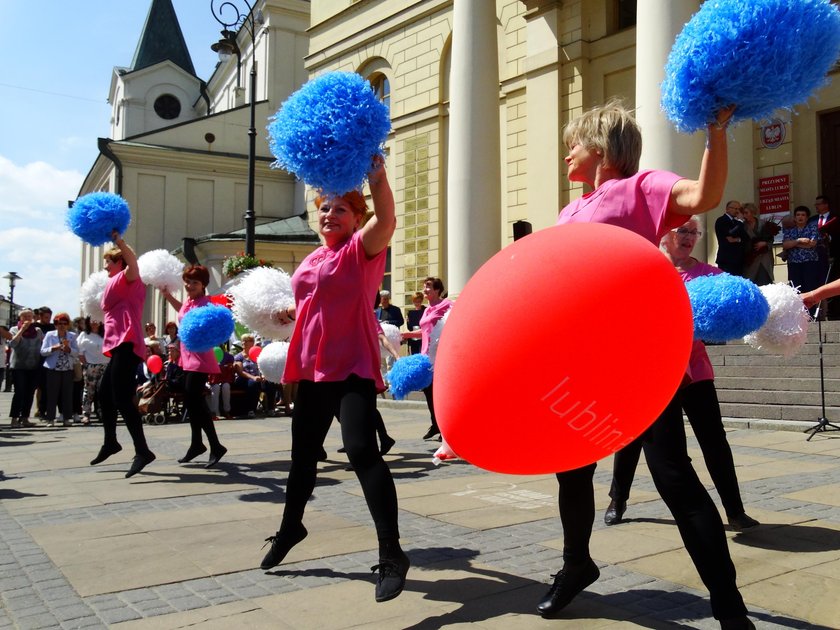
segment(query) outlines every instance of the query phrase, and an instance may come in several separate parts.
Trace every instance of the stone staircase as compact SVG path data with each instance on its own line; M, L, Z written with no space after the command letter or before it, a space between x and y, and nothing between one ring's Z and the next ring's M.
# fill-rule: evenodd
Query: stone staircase
M822 415L820 387L820 361L817 322L811 322L806 344L794 357L786 358L756 350L740 341L708 346L708 352L716 373L715 381L725 424L741 426L748 425L779 430L803 430L814 425ZM840 322L823 322L822 327L825 394L825 415L828 420L840 424Z

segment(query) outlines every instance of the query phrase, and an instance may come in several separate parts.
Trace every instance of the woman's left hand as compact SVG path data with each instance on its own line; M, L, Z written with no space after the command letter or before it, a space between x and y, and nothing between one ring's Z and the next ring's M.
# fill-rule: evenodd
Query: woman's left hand
M295 316L295 307L287 307L276 312L271 315L272 319L276 321L282 325L287 325L293 323Z
M722 108L716 113L714 126L718 129L726 129L733 115L737 105L733 104Z
M372 159L371 167L368 173L368 181L370 185L377 185L382 179L385 171L384 170L385 161L383 155L374 155Z

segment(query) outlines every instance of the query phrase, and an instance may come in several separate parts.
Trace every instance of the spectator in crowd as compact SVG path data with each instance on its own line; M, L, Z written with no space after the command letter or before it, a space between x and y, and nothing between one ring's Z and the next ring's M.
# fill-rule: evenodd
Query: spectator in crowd
M255 345L255 337L251 334L245 334L241 336L242 350L234 356L234 368L236 376L230 389L245 392L246 404L246 414L248 418L255 418L260 396L263 391L265 381L260 372L257 363L251 359L250 354ZM269 387L269 393L273 392L274 387Z
M375 311L377 319L380 323L389 323L399 328L403 326L404 320L402 313L399 307L391 303L391 295L389 291L385 290L379 291L380 300L380 304Z
M7 326L0 324L0 347L2 347L4 354L0 363L0 385L1 387L5 378L7 383L11 377L9 365L10 350L8 346L8 342L12 336ZM11 391L10 389L5 391Z
M773 283L774 279L772 246L774 238L779 229L775 223L760 218L759 211L754 203L745 203L742 207L745 231L747 236L744 275L748 279L760 286Z
M413 308L407 311L406 316L408 331L420 331L420 321L426 308L423 303L424 297L422 292L415 292L412 299ZM410 354L417 354L421 352L422 340L418 338L408 338L407 343Z
M10 357L10 365L14 382L14 393L12 399L10 413L12 427L29 427L37 426L29 421L35 390L38 383L42 362L41 349L44 334L34 321L34 312L29 309L24 309L18 315L19 319L17 325L11 328L10 333L9 346L11 350Z
M145 360L146 354L141 317L146 296L146 289L140 277L136 254L115 229L112 235L114 246L105 251L103 257L108 279L101 302L104 314L104 330L103 353L110 358L100 383L99 400L104 432L104 441L99 453L90 463L95 466L123 449L117 439L117 413L121 414L134 443L135 455L125 478L133 477L156 458L146 442L141 416L134 400L136 390L135 377L137 366Z
M146 345L150 347L153 353L165 358L166 356L166 345L162 339L156 335L156 325L152 322L146 322L144 329L146 335L144 341Z
M824 195L816 196L815 203L816 214L808 219L817 224L818 232L820 238L818 242L817 251L820 263L820 283L828 283L840 277L840 217L831 210L830 201L828 197ZM840 300L830 300L824 312L828 319L835 320L840 318Z
M756 528L760 523L746 514L740 492L731 449L728 443L714 382L714 371L702 340L694 340L686 377L690 381L678 390L677 397L690 423L702 451L705 463L723 504L730 526L738 532ZM701 233L698 220L693 217L682 226L671 231L663 237L661 244L663 251L685 282L701 276L720 274L719 269L693 258L691 253ZM615 455L610 493L611 501L603 518L608 527L622 522L635 472L642 449L642 439L638 438Z
M87 316L84 331L78 336L79 356L83 366L84 380L84 389L82 409L81 424L88 425L92 416L93 404L97 396L102 377L110 359L102 353L104 338L104 332L102 323Z
M177 323L173 321L168 321L165 326L165 333L161 341L162 349L165 351L168 346L173 343L179 343L180 341L178 335L178 328Z
M55 315L54 324L56 329L45 334L41 346L41 355L45 358L43 365L47 369L46 386L46 418L48 426L55 426L57 404L61 411L64 426L71 426L73 416L73 391L74 361L79 352L75 333L69 329L71 324L70 315L62 312Z
M429 277L424 280L423 294L429 302L429 307L424 311L419 323L420 331L411 331L402 334L405 339L418 338L422 339L421 353L428 354L433 365L437 341L432 339L431 335L435 326L451 308L453 304L446 296L445 288L442 279L435 277ZM431 439L440 436L440 430L437 424L433 401L433 383L423 390L431 418L431 425L422 439Z
M78 422L82 411L84 384L84 379L83 366L81 362L81 351L74 359L73 402L73 407L74 421ZM79 336L85 331L85 318L80 316L73 319L71 329L76 334L77 345L79 340Z
M179 343L172 343L167 346L167 361L164 363L162 379L166 382L168 392L173 393L184 393L185 389L185 379L184 372L181 366L181 352Z
M37 415L42 419L46 417L46 387L47 369L41 364L39 371L38 381L36 389ZM52 311L50 307L43 306L35 310L35 325L45 334L56 329L52 321Z
M735 200L731 200L726 203L724 214L715 221L715 232L718 243L718 250L716 260L717 266L724 271L733 275L744 276L745 249L749 239L741 220L742 212L742 204Z
M210 410L214 420L221 416L227 419L232 418L231 409L231 387L236 377L236 369L234 363L234 357L228 352L222 349L222 358L219 362L220 373L209 375L209 382L211 387Z
M823 268L820 262L817 247L819 237L817 223L807 221L811 211L805 206L797 206L794 210L794 226L783 230L783 249L787 254L788 275L789 281L803 293L811 291L823 284L824 276L821 278Z

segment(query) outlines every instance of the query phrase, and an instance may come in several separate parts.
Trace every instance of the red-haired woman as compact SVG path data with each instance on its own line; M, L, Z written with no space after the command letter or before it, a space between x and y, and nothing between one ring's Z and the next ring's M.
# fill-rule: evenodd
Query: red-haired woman
M220 368L212 349L201 352L193 352L182 344L179 363L185 374L184 394L191 430L191 443L185 455L177 461L187 463L207 450L202 439L202 431L206 434L210 447L210 455L205 468L213 468L228 450L219 441L205 395L206 386L209 374L219 374ZM182 303L164 289L162 293L169 304L178 311L179 322L190 309L207 306L211 302L205 291L210 279L208 269L201 265L192 265L183 272L183 277L187 299Z
M112 238L115 246L104 253L104 265L109 277L102 299L105 332L102 353L111 358L100 383L99 397L104 433L104 442L98 454L90 463L95 466L121 450L116 434L117 412L121 414L134 443L135 455L126 477L132 477L154 460L155 456L146 443L141 417L134 402L136 369L145 359L146 347L144 341L142 315L146 294L145 286L140 277L136 254L117 231L113 231Z
M283 325L297 320L290 342L283 383L299 383L292 419L292 461L286 489L285 509L279 531L266 540L272 544L260 567L266 570L280 563L292 547L307 536L302 514L315 486L318 457L333 417L340 418L343 445L361 486L375 524L379 545L379 573L375 596L377 602L392 599L402 592L410 562L399 544L397 495L390 471L380 454L376 439L376 395L385 389L380 372L380 350L375 320L371 315L370 297L376 293L384 273L387 246L395 229L394 199L381 159L377 157L368 176L375 215L363 225L366 207L363 196L356 191L340 196L322 197L316 200L318 222L325 244L309 255L296 270L291 281L296 305L274 314Z

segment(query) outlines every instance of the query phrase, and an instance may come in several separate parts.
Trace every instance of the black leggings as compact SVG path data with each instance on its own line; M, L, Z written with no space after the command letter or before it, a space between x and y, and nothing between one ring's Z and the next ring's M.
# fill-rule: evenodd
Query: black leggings
M641 438L647 462L657 489L674 517L685 546L704 584L709 591L712 610L716 619L726 619L746 615L746 608L737 587L735 569L730 557L722 522L715 506L691 465L686 446L686 440L679 399L675 396L666 409ZM592 481L595 464L580 469L558 473L560 515L564 530L564 559L571 564L589 559L589 542L594 516L594 492Z
M306 504L312 494L315 485L318 459L327 433L334 417L339 417L343 443L349 460L360 483L380 541L395 541L399 539L397 495L391 472L379 453L376 438L376 391L374 381L352 375L345 380L338 382L300 381L292 421L292 461L286 488L286 499L281 530L296 530L302 522Z
M134 353L132 343L126 342L111 350L111 358L100 381L99 394L100 408L105 436L104 441L106 445L118 444L116 432L117 413L121 413L134 444L136 455L147 455L151 454L145 439L141 416L134 401L136 386L136 370L142 359Z
M206 392L207 374L201 372L185 371L184 400L189 419L191 430L191 442L190 449L203 445L202 438L202 430L206 434L212 451L216 453L221 445L219 441L207 402Z
M703 454L706 465L728 517L734 517L743 514L744 510L731 450L727 440L715 386L711 379L693 383L679 390L677 395L681 405L692 427ZM614 500L623 502L627 501L642 448L642 442L639 438L615 454L613 478L609 495Z
M11 405L10 413L10 417L15 419L20 418L28 419L30 415L35 392L40 374L39 368L28 369L20 368L10 370L14 384L14 392Z

